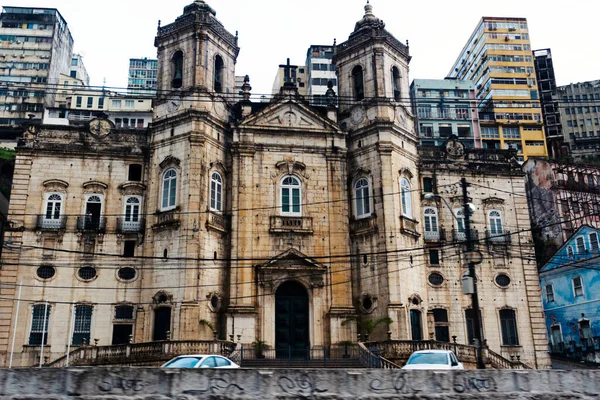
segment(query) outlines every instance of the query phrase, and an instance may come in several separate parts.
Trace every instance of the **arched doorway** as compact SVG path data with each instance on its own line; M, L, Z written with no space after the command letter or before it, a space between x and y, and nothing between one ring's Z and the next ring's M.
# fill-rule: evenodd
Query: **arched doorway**
M159 341L167 339L167 334L170 330L171 318L171 307L161 307L154 309L153 341Z
M295 281L289 281L282 284L276 291L275 322L275 345L277 357L307 358L306 357L310 348L309 329L309 311L308 294L305 288L299 283Z

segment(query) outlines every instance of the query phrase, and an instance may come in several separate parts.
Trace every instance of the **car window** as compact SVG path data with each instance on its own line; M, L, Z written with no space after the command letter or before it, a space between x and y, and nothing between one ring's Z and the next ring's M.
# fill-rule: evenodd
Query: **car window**
M217 367L224 367L232 365L230 364L232 363L228 360L222 357L213 357L216 358L216 363Z
M215 368L216 366L215 357L208 357L208 358L204 360L200 366L202 368Z
M180 357L173 360L172 360L165 365L165 367L170 368L194 368L201 358L195 357Z
M407 364L441 364L448 365L448 360L446 353L415 353L408 360Z
M450 354L451 362L454 363L458 363L458 361L454 354L452 353Z

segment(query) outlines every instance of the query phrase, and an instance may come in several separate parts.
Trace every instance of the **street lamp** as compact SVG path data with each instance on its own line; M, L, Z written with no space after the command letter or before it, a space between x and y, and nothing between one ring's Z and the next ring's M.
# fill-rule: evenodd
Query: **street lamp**
M476 347L477 369L485 369L485 365L482 352L483 336L477 288L475 269L475 265L481 262L481 253L475 250L475 244L472 236L470 216L474 205L468 203L467 184L466 178L462 178L461 182L463 198L464 228L465 232L468 267L468 279L463 284L463 294L471 294L471 299L473 314L475 349ZM455 216L453 211L446 199L438 194L429 193L424 195L424 199L440 198L444 202L454 219L459 223L458 218Z

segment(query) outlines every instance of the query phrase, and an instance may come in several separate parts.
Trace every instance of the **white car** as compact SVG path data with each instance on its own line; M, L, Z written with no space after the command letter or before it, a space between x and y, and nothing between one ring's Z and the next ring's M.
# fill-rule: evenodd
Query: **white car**
M231 369L239 368L241 367L225 357L217 355L182 355L172 359L161 366L163 368L208 368Z
M412 353L403 369L435 370L436 369L440 370L453 369L464 369L463 364L459 362L455 355L452 351L444 350L425 350L421 351L417 351Z

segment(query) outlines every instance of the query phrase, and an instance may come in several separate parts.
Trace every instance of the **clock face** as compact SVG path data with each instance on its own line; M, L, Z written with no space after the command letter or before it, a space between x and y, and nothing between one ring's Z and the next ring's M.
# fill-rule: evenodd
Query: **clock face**
M181 105L181 101L178 99L170 99L167 104L167 108L169 112L173 112L177 111L180 107Z
M360 106L353 109L350 114L350 117L352 124L357 125L361 123L364 119L366 114L364 108Z
M455 140L450 140L446 145L446 152L451 156L456 157L460 157L464 155L464 145L461 143Z
M402 126L406 126L406 117L404 112L403 109L399 108L398 107L397 114L396 112L398 121Z
M100 136L106 136L111 132L112 128L112 124L109 120L96 118L97 119L92 119L89 123L89 129L91 133Z

